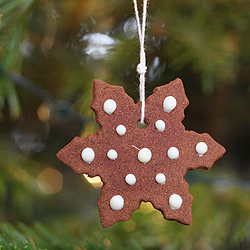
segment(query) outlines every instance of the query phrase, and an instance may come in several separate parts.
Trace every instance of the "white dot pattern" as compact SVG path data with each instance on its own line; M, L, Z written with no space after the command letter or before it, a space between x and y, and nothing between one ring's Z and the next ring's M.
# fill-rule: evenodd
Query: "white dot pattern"
M123 125L119 125L116 127L116 131L118 135L123 136L126 132L126 127Z
M176 107L177 103L176 99L172 96L169 96L165 98L163 103L163 107L166 112L170 112Z
M106 113L110 115L111 114L116 110L116 102L114 100L110 99L109 99L105 101L103 107L103 108Z
M174 194L170 196L169 200L169 204L171 208L171 209L175 210L180 208L182 204L183 201L182 200L181 196L177 194Z
M172 160L176 160L179 156L179 151L176 147L173 147L169 148L169 149L167 153L168 157Z
M147 148L144 148L140 150L138 154L138 160L143 163L145 163L149 162L152 156L152 155L151 151Z
M126 183L132 186L133 185L136 183L136 177L132 174L128 174L125 178Z
M166 180L166 176L162 173L158 173L155 178L156 182L160 184L165 184Z
M162 120L158 120L155 122L155 126L159 132L163 132L165 129L165 122Z
M108 151L107 156L110 160L114 160L117 159L118 155L116 151L112 149Z
M207 152L208 148L207 144L203 142L199 142L196 146L196 152L201 156L205 154Z
M124 200L122 196L120 195L116 195L112 197L110 201L110 206L113 210L118 211L116 210L121 210L123 208L124 204Z
M91 148L88 147L84 149L83 150L81 154L81 156L84 162L85 161L86 163L90 163L94 160L95 156L94 150Z

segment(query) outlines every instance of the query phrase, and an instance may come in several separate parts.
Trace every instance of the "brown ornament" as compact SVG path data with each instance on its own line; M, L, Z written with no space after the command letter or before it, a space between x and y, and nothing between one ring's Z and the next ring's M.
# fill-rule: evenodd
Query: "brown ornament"
M129 219L134 211L140 207L141 201L152 203L155 208L161 211L166 219L175 220L184 224L191 224L192 218L192 202L193 198L188 191L188 185L185 179L186 171L200 169L209 170L215 161L219 159L225 153L225 149L207 134L198 134L192 131L187 131L181 122L184 118L184 110L189 103L184 90L183 83L179 78L168 84L155 88L154 93L146 99L145 112L145 120L146 126L142 129L137 126L140 116L141 103L134 103L133 99L127 95L121 86L113 86L98 80L94 80L93 87L93 99L91 106L96 116L96 122L101 126L95 134L90 134L85 138L76 137L67 145L56 154L58 158L73 169L76 174L87 174L91 177L100 176L103 184L98 204L102 226L106 228L119 221L124 221Z

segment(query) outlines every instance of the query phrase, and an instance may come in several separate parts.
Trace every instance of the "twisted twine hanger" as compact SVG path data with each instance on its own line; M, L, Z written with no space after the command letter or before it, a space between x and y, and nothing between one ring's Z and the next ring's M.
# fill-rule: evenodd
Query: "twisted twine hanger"
M145 113L145 75L147 71L146 60L145 47L144 49L145 37L146 20L147 12L147 6L148 0L144 0L143 2L143 6L142 25L140 21L138 8L137 4L137 0L133 0L134 4L135 15L138 29L138 32L140 44L140 62L137 66L137 72L140 76L140 82L139 89L141 105L141 114L140 123L144 125Z

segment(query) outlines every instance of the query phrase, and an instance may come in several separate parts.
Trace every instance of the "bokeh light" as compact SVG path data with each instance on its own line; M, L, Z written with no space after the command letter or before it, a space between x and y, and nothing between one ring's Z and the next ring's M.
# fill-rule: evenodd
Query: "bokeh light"
M52 168L45 168L38 176L36 180L38 185L38 186L43 193L47 195L52 194L54 194L59 192L62 190L63 182L63 177L61 173L56 170Z

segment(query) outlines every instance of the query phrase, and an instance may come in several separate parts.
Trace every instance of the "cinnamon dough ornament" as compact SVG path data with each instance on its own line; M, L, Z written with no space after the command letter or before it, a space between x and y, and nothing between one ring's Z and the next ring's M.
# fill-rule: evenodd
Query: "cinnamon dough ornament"
M185 179L186 171L200 169L209 170L214 162L220 158L225 153L225 149L207 134L198 134L192 131L187 131L181 122L184 118L184 110L189 103L184 91L183 83L179 78L168 84L155 88L154 93L146 99L145 112L145 119L146 127L142 129L137 126L140 115L141 102L134 104L133 99L127 95L121 86L113 86L98 80L94 80L93 87L93 99L91 106L96 116L96 122L101 126L95 134L90 134L85 138L75 137L71 142L58 152L57 157L63 162L69 166L78 174L86 173L91 177L100 176L104 184L102 188L98 204L102 226L106 228L119 221L124 221L129 219L134 211L139 208L142 201L151 202L156 209L160 210L166 219L175 220L184 224L191 224L192 218L191 210L193 197L188 193L188 185Z

